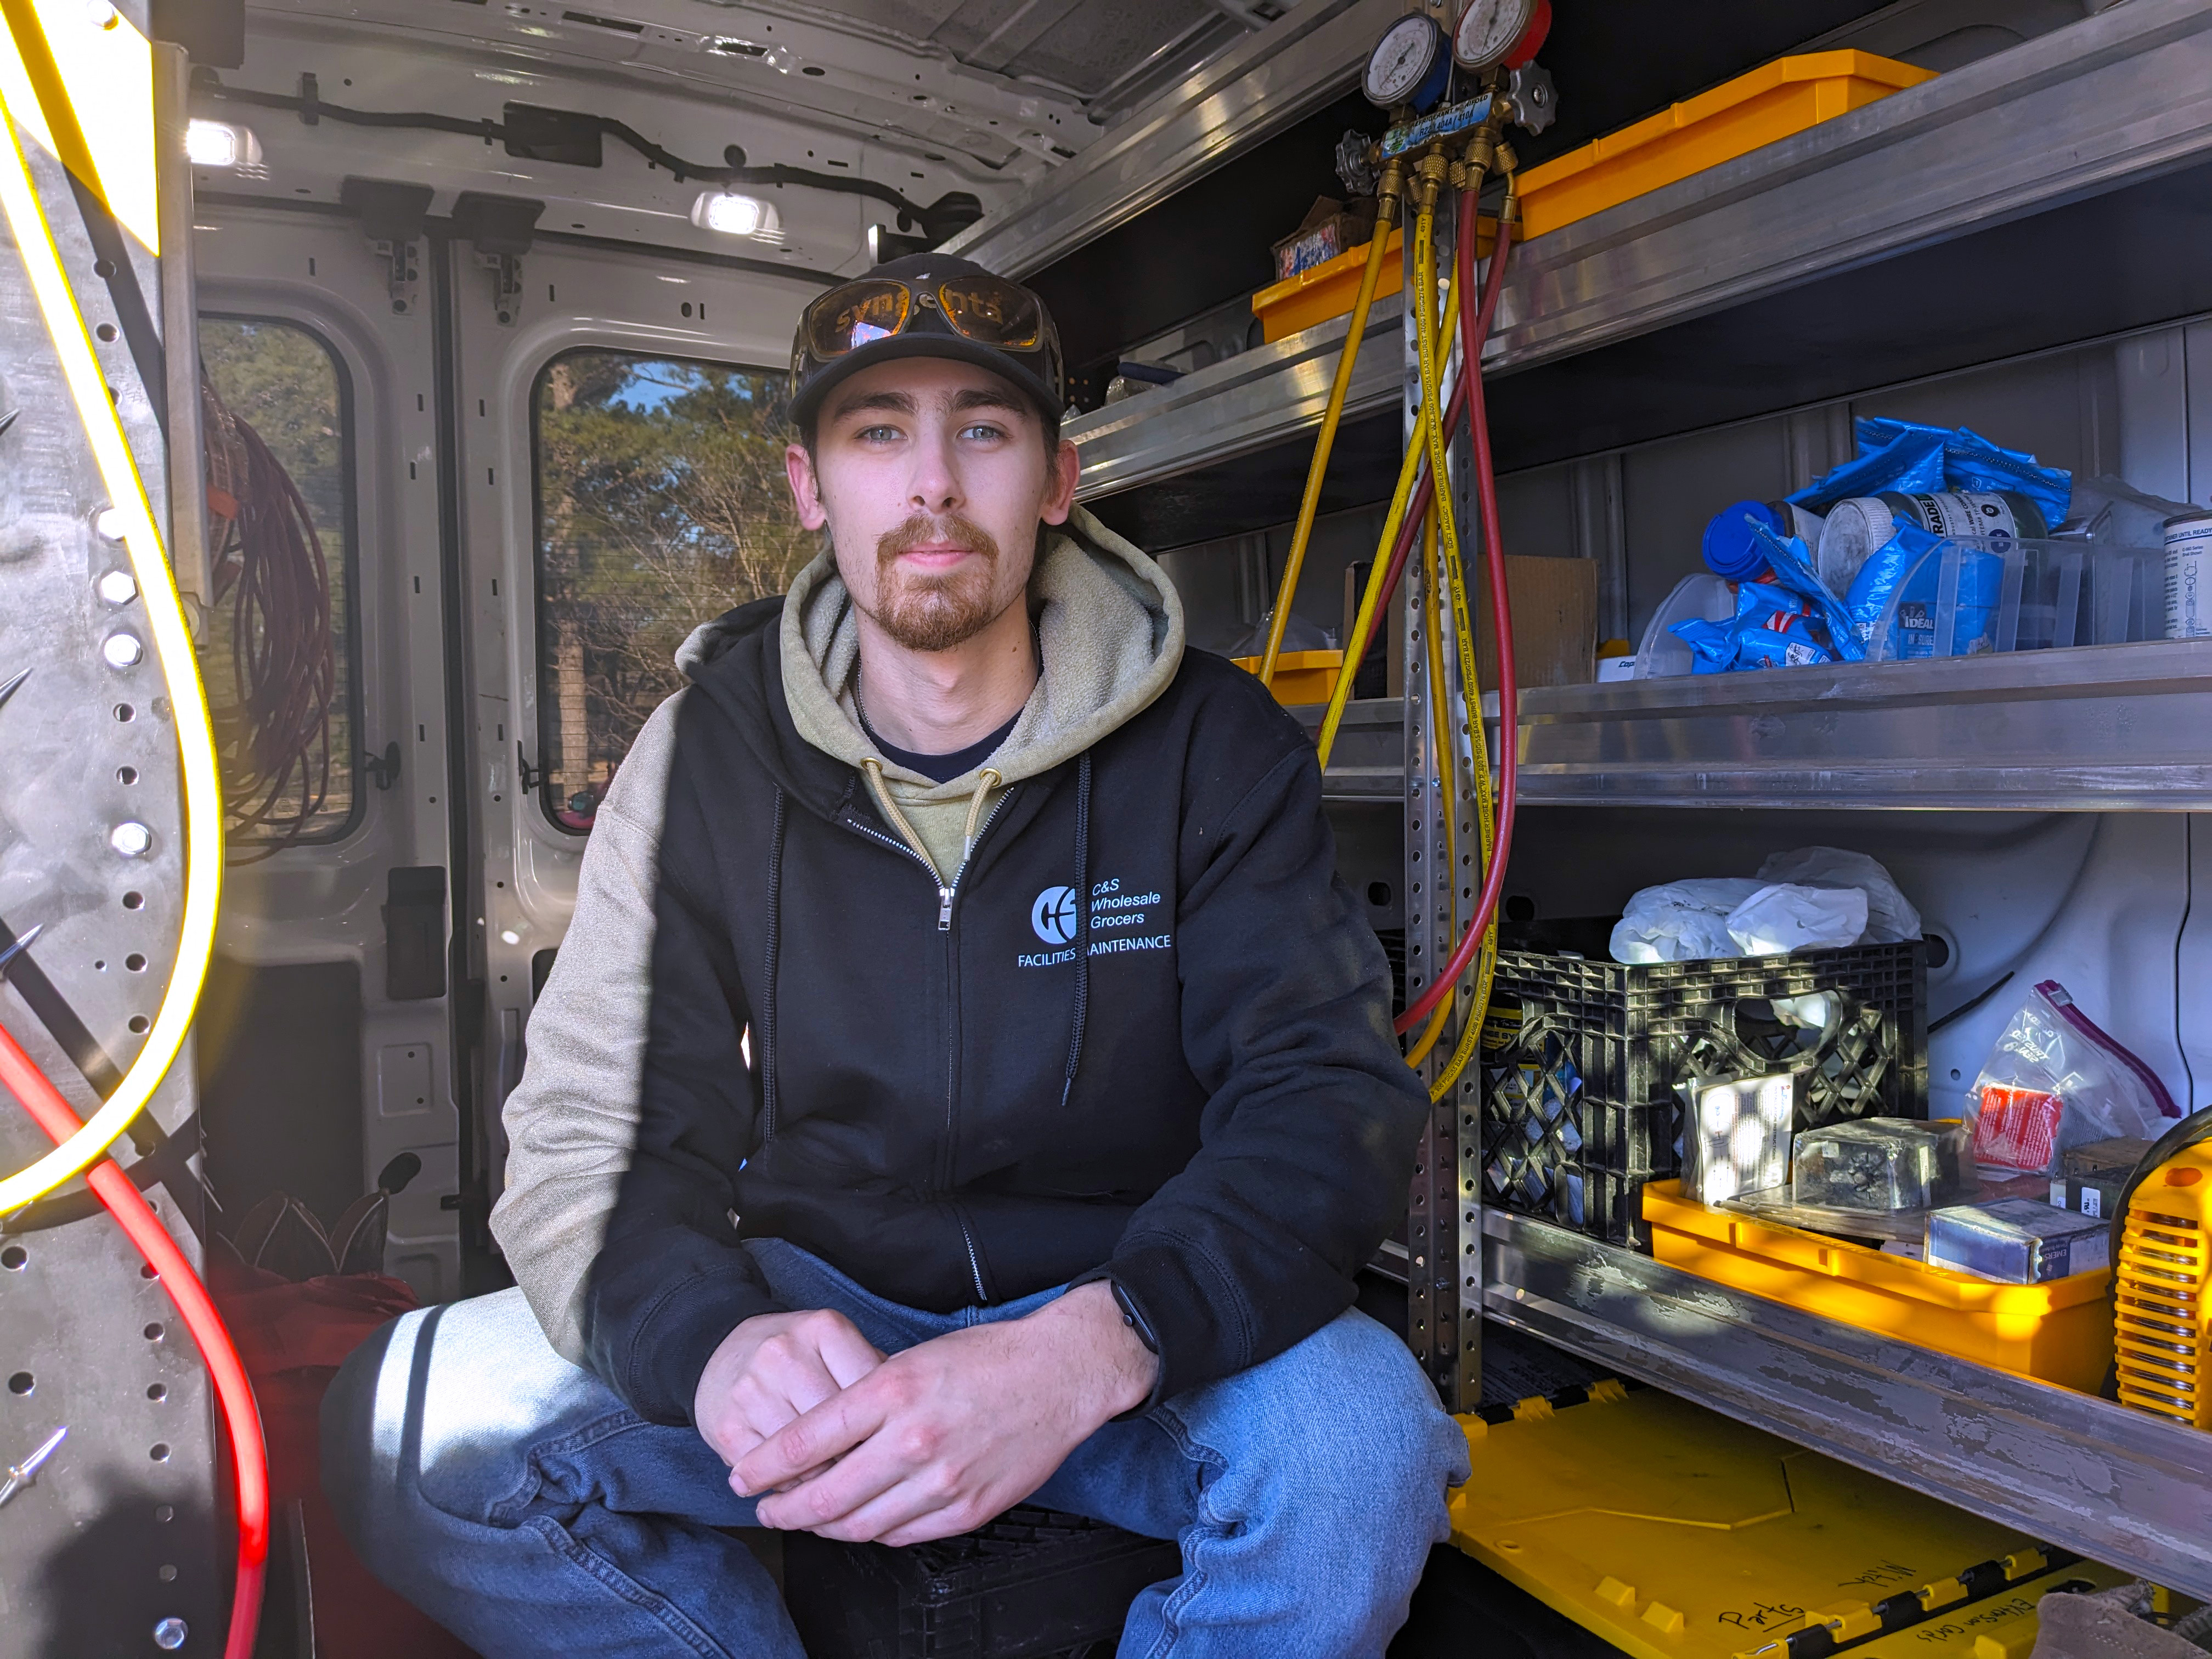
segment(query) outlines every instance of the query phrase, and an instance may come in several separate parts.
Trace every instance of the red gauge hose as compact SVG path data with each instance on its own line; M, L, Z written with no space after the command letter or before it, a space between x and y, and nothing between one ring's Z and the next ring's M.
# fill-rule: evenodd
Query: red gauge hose
M1480 311L1461 307L1463 362L1457 391L1467 395L1478 507L1495 624L1501 718L1498 817L1494 848L1469 927L1452 956L1428 988L1394 1023L1401 1036L1417 1027L1449 994L1474 958L1502 895L1517 799L1517 685L1507 580L1502 547L1502 527L1480 371L1481 351L1501 289L1513 229L1510 218L1501 216ZM1463 295L1474 291L1476 196L1463 191L1460 195L1460 223L1469 229L1456 239L1455 274ZM1480 726L1480 710L1470 711L1470 722ZM1393 567L1402 561L1402 550L1394 550ZM1419 522L1409 506L1408 524ZM1401 549L1411 543L1401 535Z
M224 1659L251 1659L258 1626L270 1536L270 1496L265 1445L250 1382L233 1342L204 1287L167 1231L120 1167L105 1158L85 1173L88 1184L158 1276L192 1336L213 1378L230 1437L236 1479L238 1534L235 1590ZM71 1106L8 1032L0 1028L0 1080L47 1134L59 1143L81 1126Z

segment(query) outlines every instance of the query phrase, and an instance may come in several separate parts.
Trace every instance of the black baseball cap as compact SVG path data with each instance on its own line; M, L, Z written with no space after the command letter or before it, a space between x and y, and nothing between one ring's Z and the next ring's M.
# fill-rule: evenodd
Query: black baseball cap
M1048 422L1058 422L1066 404L1060 341L1048 308L1035 293L967 259L933 252L902 256L823 293L808 305L795 332L792 362L792 419L802 432L811 432L825 395L842 380L870 364L903 358L935 357L969 362L1000 376L1026 394Z

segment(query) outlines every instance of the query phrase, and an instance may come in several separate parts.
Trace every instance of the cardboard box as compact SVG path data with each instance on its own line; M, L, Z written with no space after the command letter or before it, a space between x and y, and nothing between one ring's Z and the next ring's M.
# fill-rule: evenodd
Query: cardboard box
M1272 246L1276 282L1280 283L1323 264L1357 246L1364 246L1373 236L1376 211L1374 198L1359 198L1348 204L1331 198L1319 197L1296 231Z
M1597 568L1594 560L1506 555L1505 565L1513 617L1516 674L1522 688L1588 684L1595 680L1597 638ZM1470 560L1468 573L1477 605L1476 635L1477 672L1485 692L1498 689L1497 660L1486 573L1480 563Z

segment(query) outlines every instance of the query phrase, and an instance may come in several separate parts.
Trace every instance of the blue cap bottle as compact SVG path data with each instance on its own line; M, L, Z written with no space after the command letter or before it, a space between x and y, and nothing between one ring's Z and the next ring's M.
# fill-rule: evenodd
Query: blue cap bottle
M1787 507L1784 504L1747 500L1729 504L1711 520L1702 536L1702 555L1710 569L1721 576L1738 581L1755 579L1769 567L1765 551L1747 520L1753 520L1786 538L1791 532Z

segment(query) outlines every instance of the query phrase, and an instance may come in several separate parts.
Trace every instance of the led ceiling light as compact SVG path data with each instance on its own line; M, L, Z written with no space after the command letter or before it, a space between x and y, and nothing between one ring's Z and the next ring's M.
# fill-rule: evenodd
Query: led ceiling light
M708 191L697 197L690 216L694 226L720 234L766 238L781 232L780 216L774 206L758 198L730 191Z
M185 137L185 154L191 166L215 168L231 168L258 164L261 159L261 148L250 129L226 123L195 118L189 121Z

